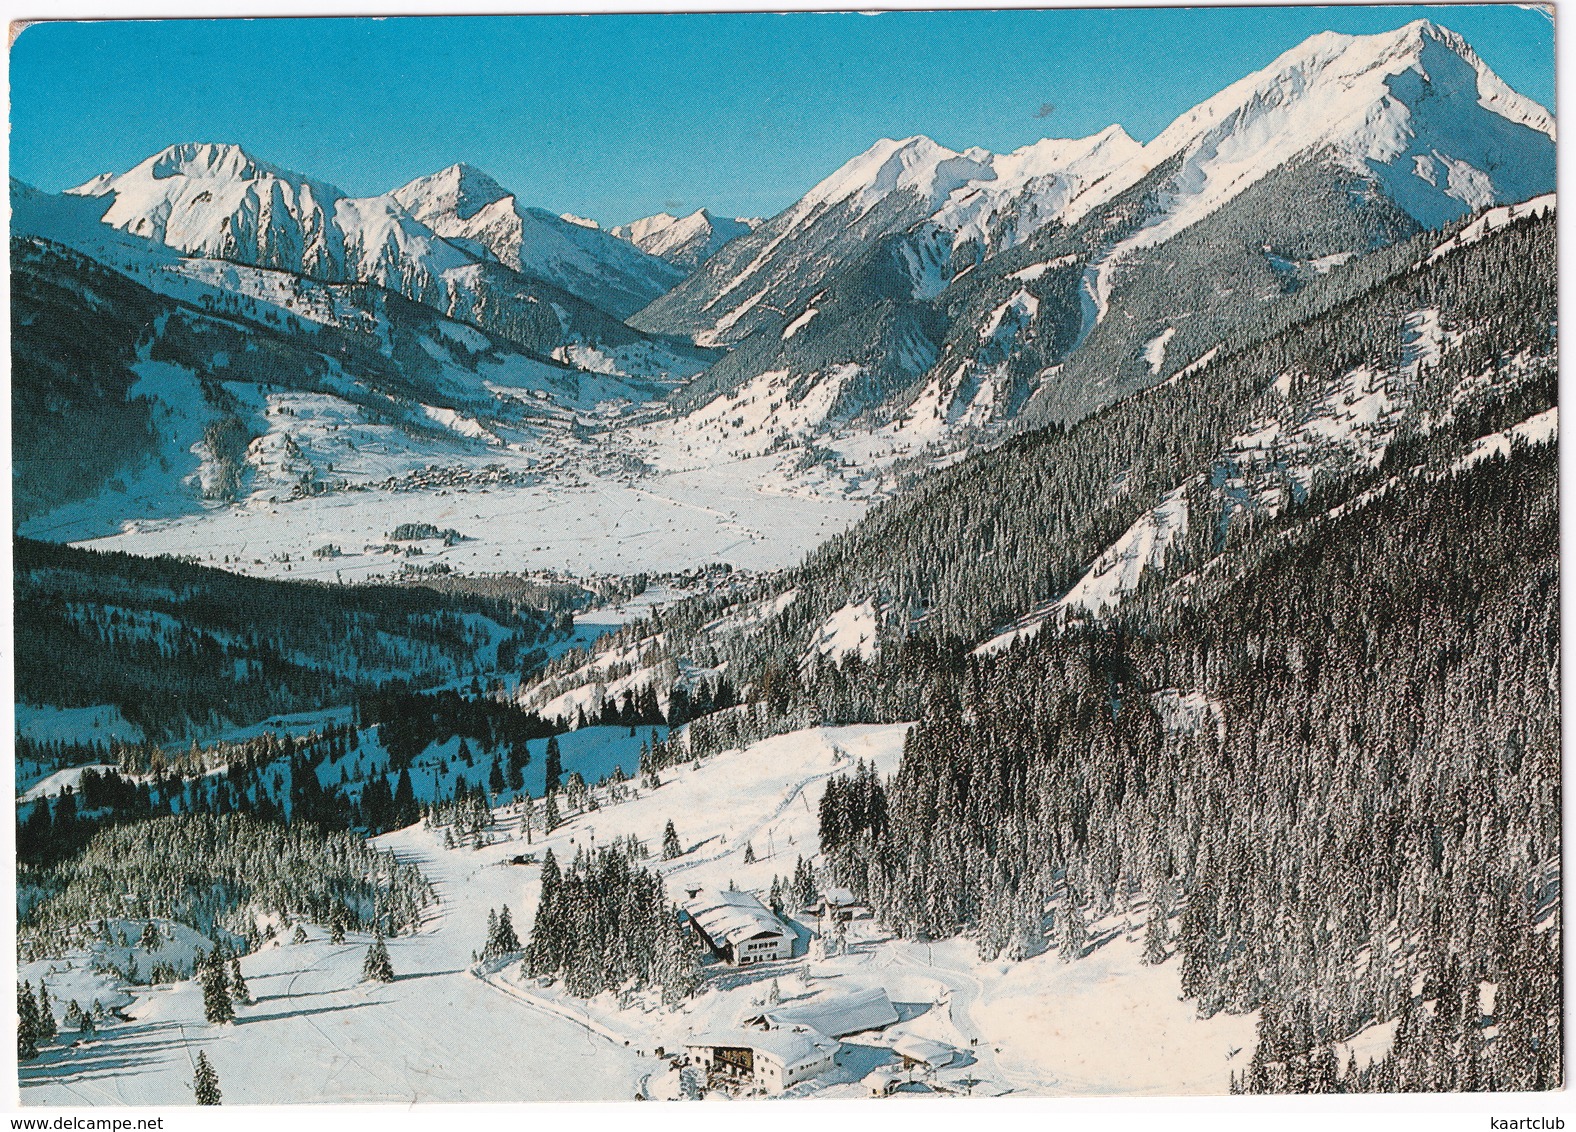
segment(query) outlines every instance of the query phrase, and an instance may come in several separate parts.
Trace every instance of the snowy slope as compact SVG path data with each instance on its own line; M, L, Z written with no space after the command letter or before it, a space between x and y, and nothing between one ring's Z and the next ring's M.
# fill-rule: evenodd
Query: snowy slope
M906 1033L955 1049L955 1063L935 1076L943 1086L980 1095L1220 1093L1253 1035L1254 1016L1199 1018L1179 993L1178 959L1147 967L1140 962L1142 907L1091 924L1094 943L1087 957L1067 964L1048 952L1020 963L979 961L971 940L904 941L867 919L848 924L846 949L825 945L816 919L792 909L796 957L745 971L709 965L702 992L673 1009L641 993L581 1000L519 975L517 962L473 963L491 911L508 904L521 937L528 934L540 889L540 869L508 862L549 849L564 863L582 846L635 836L654 849L671 819L685 851L675 860L644 862L662 872L671 898L692 887L766 889L817 850L818 804L827 778L866 760L884 777L897 770L908 724L809 729L663 771L661 787L603 794L598 811L566 814L565 825L528 843L514 807L501 807L483 848L445 848L443 831L412 826L374 842L421 868L434 884L439 904L418 933L388 940L396 981L369 985L358 980L369 939L357 933L334 945L321 925L305 924L306 943L291 943L289 931L240 961L255 1003L238 1007L235 1026L205 1024L200 990L192 981L127 989L82 951L25 965L22 978L47 978L59 1005L74 996L122 1007L129 1021L110 1021L78 1048L55 1047L20 1070L26 1104L187 1104L192 1060L203 1050L218 1072L226 1103L612 1100L662 1090L669 1069L653 1052L676 1049L692 1032L733 1026L759 1010L774 983L785 1007L822 1003L880 988L897 1007L901 1022L886 1031L849 1035L832 1069L793 1093L846 1099L867 1095L860 1079L876 1068L896 1066L892 1040ZM164 959L189 957L204 941L180 926L158 954ZM141 922L112 923L137 938Z
M988 174L954 191L932 219L936 225L954 234L954 246L973 239L992 252L1016 246L1038 229L1060 217L1070 202L1121 164L1134 157L1141 147L1118 124L1083 139L1045 139L1006 154L991 157Z

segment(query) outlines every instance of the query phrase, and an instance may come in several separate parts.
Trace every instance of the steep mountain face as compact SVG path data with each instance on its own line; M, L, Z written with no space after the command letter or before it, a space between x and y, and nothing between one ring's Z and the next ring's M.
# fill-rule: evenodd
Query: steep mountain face
M683 280L686 270L590 224L571 221L538 208L526 207L487 174L467 164L459 164L413 181L389 194L389 198L438 235L476 251L484 249L486 256L528 277L546 282L620 318L626 318Z
M372 283L513 341L526 351L592 372L659 381L683 379L705 368L716 355L683 343L632 331L621 318L682 278L682 271L600 231L571 224L538 209L524 209L490 177L468 166L457 166L383 196L350 199L331 186L255 160L236 146L186 145L168 147L124 174L101 176L69 192L83 203L75 210L30 190L28 231L117 261L142 259L155 250L270 269L328 283ZM131 238L114 242L104 234L111 230Z
M703 208L683 218L661 213L611 228L611 234L688 272L693 272L730 241L748 233L762 222L758 219L716 217Z
M1545 110L1509 89L1456 34L1421 20L1386 35L1318 35L1183 115L1142 147L1116 128L1076 141L1048 140L1006 156L948 151L925 139L879 143L636 317L634 323L735 345L734 353L680 394L682 408L697 409L718 396L767 400L804 435L837 427L858 416L918 444L957 444L1010 422L1074 420L1205 358L1229 330L1371 250L1494 204L1522 201L1554 187L1554 124ZM871 339L871 319L898 332Z
M858 256L873 241L916 224L935 211L955 189L989 174L989 154L977 149L960 155L921 136L898 141L884 139L825 179L797 203L714 256L698 274L631 319L632 325L668 333L685 334L704 344L737 342L765 324L782 324L782 316L803 299L834 268Z

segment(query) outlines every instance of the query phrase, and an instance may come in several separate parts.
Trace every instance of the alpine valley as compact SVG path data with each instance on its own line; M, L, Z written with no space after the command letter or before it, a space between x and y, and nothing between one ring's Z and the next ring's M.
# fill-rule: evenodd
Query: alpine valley
M1379 35L1318 34L1187 111L1145 144L1119 126L997 154L916 137L877 140L771 218L661 214L614 225L537 208L467 163L361 198L232 144L183 142L57 195L11 181L12 394L20 1083L25 1104L263 1103L821 1096L1552 1090L1563 1084L1555 122L1448 29L1420 20Z

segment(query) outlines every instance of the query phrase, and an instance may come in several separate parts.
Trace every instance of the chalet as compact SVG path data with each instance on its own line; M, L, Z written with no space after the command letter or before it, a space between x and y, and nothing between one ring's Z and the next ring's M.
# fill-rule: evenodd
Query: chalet
M709 1088L724 1085L757 1088L768 1094L777 1094L832 1067L840 1043L804 1026L789 1030L742 1030L705 1032L686 1038L685 1049L690 1061L706 1069Z
M842 887L829 887L807 911L825 922L849 922L861 914L868 915L868 909L858 902L850 890Z
M686 918L705 944L722 959L737 966L743 966L792 957L794 936L784 923L751 893L734 890L719 892L695 890L683 906Z

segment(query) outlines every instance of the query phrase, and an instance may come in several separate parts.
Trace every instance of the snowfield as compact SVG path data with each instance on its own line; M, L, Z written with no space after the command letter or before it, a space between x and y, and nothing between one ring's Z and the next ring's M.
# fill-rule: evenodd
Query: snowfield
M408 567L434 567L464 573L549 569L581 574L676 572L719 561L755 571L787 566L864 514L870 500L833 489L789 491L776 457L711 462L653 475L593 471L576 464L606 454L575 447L534 458L488 446L455 451L455 461L434 472L432 446L413 447L394 434L366 472L379 486L297 498L260 492L236 505L205 504L189 495L188 513L171 518L166 509L122 520L125 495L68 506L24 524L23 534L144 555L199 555L203 563L261 576L357 581L398 576ZM407 521L460 530L465 539L451 547L427 546L419 558L386 548L389 532ZM257 474L278 485L276 448L259 441L253 447ZM363 432L355 438L363 461L373 461L372 437ZM490 464L520 473L512 481L491 475ZM341 549L336 557L314 558L313 552L331 544ZM298 451L313 451L314 438L297 444ZM395 476L394 486L382 487L382 478Z
M288 943L289 931L241 961L255 1004L240 1007L233 1027L207 1025L195 983L123 989L92 969L87 951L27 965L22 978L46 978L61 1011L70 998L94 997L125 1014L76 1048L53 1048L21 1069L24 1104L185 1104L196 1053L207 1052L229 1103L617 1100L680 1094L679 1074L654 1051L678 1049L690 1033L732 1026L767 1003L773 984L785 1008L881 987L896 1006L901 1021L886 1031L850 1035L826 1075L793 1088L789 1095L864 1096L864 1075L898 1061L890 1046L905 1034L954 1049L955 1062L931 1078L941 1089L978 1095L1219 1093L1253 1041L1253 1016L1198 1018L1178 996L1177 963L1141 965L1142 908L1093 923L1090 954L1069 964L1046 952L1020 963L979 961L968 938L926 944L893 939L869 919L853 921L841 946L820 939L816 919L792 911L796 958L738 970L711 963L700 994L670 1010L641 995L578 1000L520 975L517 961L474 962L490 911L507 904L526 940L538 894L539 868L509 861L550 848L564 862L578 849L633 834L657 850L667 821L675 823L684 851L675 861L647 863L663 871L671 900L694 888L736 886L761 892L817 850L818 802L826 780L866 759L884 776L896 771L908 725L810 728L662 772L663 784L578 816L527 845L513 806L496 810L492 844L445 850L443 831L414 826L374 840L404 861L418 863L435 885L439 902L418 934L389 940L396 981L383 985L358 982L368 939L355 935L335 946L320 925L306 925L307 942ZM565 742L566 763L597 756ZM620 728L585 733L619 745Z

